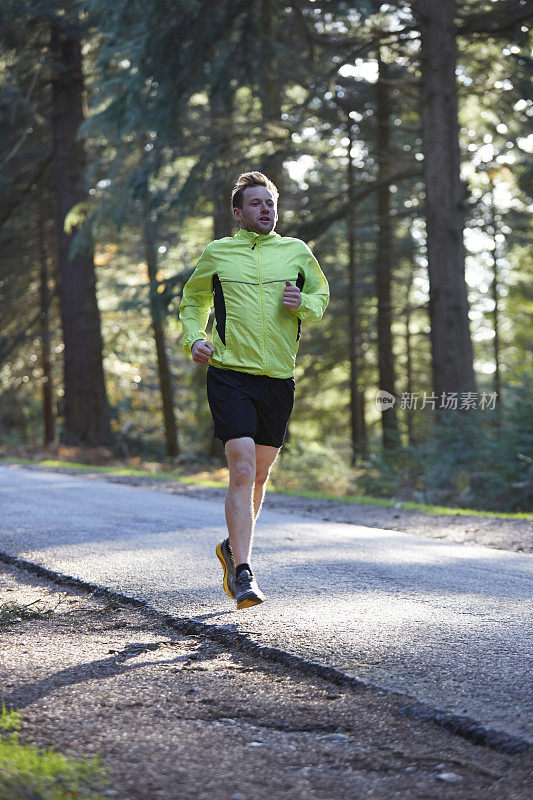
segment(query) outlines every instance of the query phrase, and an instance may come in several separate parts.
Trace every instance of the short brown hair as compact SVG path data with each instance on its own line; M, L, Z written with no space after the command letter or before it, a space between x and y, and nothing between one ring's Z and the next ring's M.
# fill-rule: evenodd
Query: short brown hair
M252 171L241 174L235 184L232 191L232 208L238 208L242 209L243 205L243 193L246 188L257 186L265 186L272 194L276 203L279 196L278 189L272 181L262 173L257 171Z

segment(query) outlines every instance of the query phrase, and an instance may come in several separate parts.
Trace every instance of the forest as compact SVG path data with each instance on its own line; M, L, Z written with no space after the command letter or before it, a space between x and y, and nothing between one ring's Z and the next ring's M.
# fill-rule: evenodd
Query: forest
M533 265L530 257L533 151L531 68L532 0L351 0L3 0L0 11L0 455L6 457L98 452L129 464L157 463L180 472L224 464L224 453L214 438L205 393L205 372L183 350L178 310L183 287L208 242L235 233L230 201L232 187L240 172L260 169L280 190L278 233L303 239L312 249L330 283L331 300L322 322L303 327L296 372L296 402L287 440L273 479L278 488L505 512L525 512L533 508Z

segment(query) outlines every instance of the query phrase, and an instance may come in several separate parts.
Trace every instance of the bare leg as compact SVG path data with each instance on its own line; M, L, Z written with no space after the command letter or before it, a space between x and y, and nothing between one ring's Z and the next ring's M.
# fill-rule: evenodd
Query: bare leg
M254 523L253 497L256 466L255 453L255 443L249 436L229 440L226 444L226 452L229 469L229 484L225 504L226 519L230 543L236 565L250 562Z
M260 512L264 497L266 486L271 468L276 459L279 452L279 448L263 445L255 445L256 467L253 497L254 520L256 520Z

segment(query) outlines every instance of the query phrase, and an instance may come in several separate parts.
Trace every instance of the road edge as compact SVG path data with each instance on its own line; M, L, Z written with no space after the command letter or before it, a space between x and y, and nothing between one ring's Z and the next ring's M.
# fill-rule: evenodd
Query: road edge
M455 715L419 701L405 694L347 675L340 670L291 654L279 648L263 646L251 640L247 634L227 629L187 617L178 617L150 606L147 602L106 587L55 571L34 562L0 551L0 563L15 566L29 573L35 574L56 584L70 587L118 602L122 605L143 609L150 615L170 625L183 634L205 635L220 643L286 666L302 674L320 677L336 685L355 689L370 688L398 698L407 703L399 709L399 713L410 719L431 721L438 726L475 744L488 747L501 753L512 755L525 752L531 748L532 743L527 740L500 730L492 729L469 717Z

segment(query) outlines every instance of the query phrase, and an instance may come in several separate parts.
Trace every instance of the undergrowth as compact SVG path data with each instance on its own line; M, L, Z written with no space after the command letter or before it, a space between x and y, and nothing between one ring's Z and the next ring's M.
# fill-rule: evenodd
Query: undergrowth
M44 611L34 606L41 601L37 600L30 604L24 605L14 602L4 602L0 604L0 626L4 626L20 622L24 619L38 618L52 612L48 611Z
M0 627L18 623L24 620L39 619L49 616L59 607L64 600L67 594L60 595L54 607L43 607L41 598L27 604L22 604L12 601L6 601L0 604Z
M21 743L20 736L22 721L19 711L7 710L4 704L0 716L0 800L64 800L70 798L77 800L104 800L102 793L104 774L97 759L79 761L50 749L41 749L31 745Z

